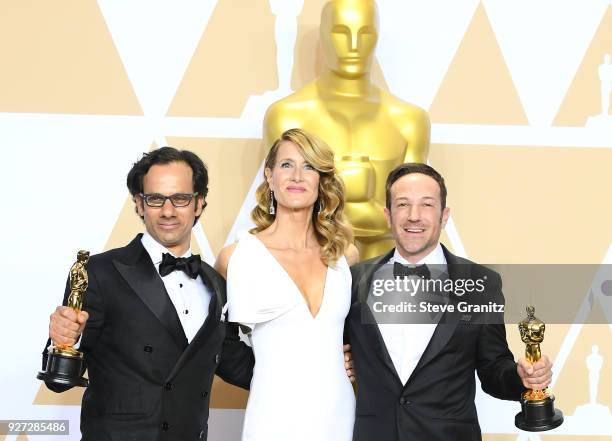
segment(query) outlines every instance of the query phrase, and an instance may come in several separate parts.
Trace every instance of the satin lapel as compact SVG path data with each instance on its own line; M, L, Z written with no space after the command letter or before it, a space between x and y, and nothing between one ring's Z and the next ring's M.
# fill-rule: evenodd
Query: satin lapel
M372 343L372 347L381 359L383 363L391 372L401 385L401 381L394 366L379 328L373 315L367 303L369 295L373 277L377 270L391 258L394 253L394 248L388 253L378 258L367 264L358 282L358 300L362 315L360 319L364 328L364 333L370 337Z
M454 333L459 320L459 314L445 312L438 324L430 341L407 383L408 384L416 372L434 358L444 347L448 342ZM467 279L470 273L469 265L457 263L457 258L453 255L442 245L447 263L448 272L450 280ZM457 299L452 295L449 300L449 304L454 304L456 309Z
M207 264L203 262L200 268L199 275L212 296L207 317L202 325L175 365L168 378L173 378L188 361L192 358L195 353L203 344L208 336L210 336L211 330L215 325L219 323L222 311L224 301L223 292L223 288L217 281L216 271ZM216 354L210 354L211 357L215 357Z
M175 308L166 291L165 287L148 254L137 237L127 247L132 257L125 262L115 258L113 262L114 266L132 289L158 319L180 349L184 350L187 345L187 340Z
M222 310L225 303L225 283L223 280L223 287L219 283L219 274L210 266L204 262L201 263L200 276L208 288L215 297L217 301L215 304L214 315L215 321L220 320Z

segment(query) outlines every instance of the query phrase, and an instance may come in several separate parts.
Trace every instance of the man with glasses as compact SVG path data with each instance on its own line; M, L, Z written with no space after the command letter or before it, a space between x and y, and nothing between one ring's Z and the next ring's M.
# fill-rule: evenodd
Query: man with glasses
M239 340L236 326L225 322L224 306L226 302L225 283L222 277L196 255L192 255L190 245L191 231L206 206L208 175L205 165L194 153L164 147L144 155L128 172L127 185L135 203L135 210L144 222L145 230L124 247L111 250L91 257L87 267L89 283L84 299L84 310L78 314L67 306L59 306L51 316L49 329L50 341L57 345L72 345L79 342L79 349L84 352L89 376L89 386L84 393L81 412L82 440L204 440L207 436L208 407L214 372L226 381L244 388L249 388L254 361L251 349ZM61 392L67 389L48 383L50 389ZM68 286L64 298L65 305L70 291ZM46 364L46 349L43 353L43 368Z

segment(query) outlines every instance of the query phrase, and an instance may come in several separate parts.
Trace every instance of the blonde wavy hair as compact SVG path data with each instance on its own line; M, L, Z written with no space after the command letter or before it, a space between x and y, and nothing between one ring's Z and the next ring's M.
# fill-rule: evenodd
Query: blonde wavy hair
M274 142L265 160L265 169L273 169L276 164L276 156L282 142L293 142L307 162L319 173L318 198L313 209L313 222L316 238L322 248L321 253L322 261L327 265L333 266L346 251L353 238L352 229L346 219L343 211L345 206L344 183L338 175L334 165L334 153L328 145L318 138L298 128L294 128L286 131ZM257 226L249 231L254 234L267 228L275 221L275 216L269 213L271 198L270 189L264 172L264 179L256 191L257 206L251 211L251 217ZM318 212L318 202L322 202L322 209Z

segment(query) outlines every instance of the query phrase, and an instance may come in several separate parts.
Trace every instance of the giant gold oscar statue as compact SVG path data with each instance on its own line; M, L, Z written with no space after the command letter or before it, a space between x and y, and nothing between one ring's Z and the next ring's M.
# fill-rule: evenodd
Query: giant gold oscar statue
M264 142L269 147L286 129L298 127L317 135L327 142L335 151L337 167L346 185L346 213L354 229L356 241L363 259L382 254L393 246L383 211L385 200L385 181L388 173L401 162L426 162L430 138L430 125L427 113L422 109L398 99L372 83L370 76L374 50L378 37L378 21L376 5L373 0L332 0L324 6L321 19L320 38L327 68L321 76L301 89L271 105L264 118Z

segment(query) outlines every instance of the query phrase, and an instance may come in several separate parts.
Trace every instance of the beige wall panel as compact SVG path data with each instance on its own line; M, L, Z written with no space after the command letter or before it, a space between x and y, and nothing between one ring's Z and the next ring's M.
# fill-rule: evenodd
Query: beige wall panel
M588 436L580 435L576 436L558 435L553 435L539 434L541 441L611 441L612 438L604 436Z
M6 0L2 2L0 18L0 61L2 67L0 71L0 112L27 112L85 114L142 115L140 107L100 10L94 0L62 0L50 2L27 0Z
M432 122L441 123L484 124L514 124L519 125L528 124L525 113L507 66L482 3L477 9L465 35L453 59L429 110Z
M250 95L260 95L277 87L276 48L274 33L274 17L271 12L267 0L220 0L209 21L180 85L168 112L168 116L239 117Z
M76 387L62 393L57 393L50 390L42 383L38 392L32 404L41 405L66 405L81 406L82 398L84 392L84 388Z
M582 61L562 103L558 113L554 121L554 125L561 126L584 126L589 117L601 113L600 84L598 73L599 65L603 63L605 54L612 54L612 6L609 6Z
M512 435L492 434L482 434L482 437L483 441L516 441L516 435Z
M465 248L471 259L484 263L600 263L612 241L610 222L612 218L612 198L610 198L612 149L451 145L433 144L429 161L445 176L449 190L448 204Z

